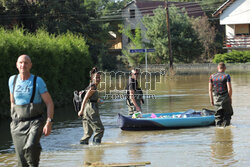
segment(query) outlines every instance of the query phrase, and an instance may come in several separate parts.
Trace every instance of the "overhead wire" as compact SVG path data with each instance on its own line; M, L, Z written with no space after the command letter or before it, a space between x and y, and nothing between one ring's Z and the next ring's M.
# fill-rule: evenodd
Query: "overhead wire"
M45 15L53 17L54 16L60 15L64 15L75 16L84 14L86 14L81 12L83 11L72 11L68 12L64 12L52 13L48 13L42 16L41 14L41 16L29 14L19 14L1 15L5 17L1 19L6 19L15 17L28 18L35 18L44 17ZM91 19L93 21L102 21L100 20L107 21L116 21L125 19L130 18L130 14L124 14L124 12L117 10L116 9L117 13L112 12L112 14L110 15L106 15L110 13L109 12L105 13L105 15L99 18ZM200 5L196 3L191 3L193 4L187 5L185 6L184 4L177 6L177 8L181 8L181 7L185 8L187 13L190 14L192 14L204 12L213 11L212 9L208 10L206 10L210 8L204 9L205 8L198 9L192 8L195 7L200 6ZM155 7L145 7L143 8L139 8L141 14L137 14L133 16L137 17L141 17L145 15L145 13L153 13L153 10L157 8ZM101 12L103 11L99 11L96 13ZM160 8L160 6L164 7L161 5L159 5ZM185 4L187 4L186 2ZM188 8L188 12L187 10Z
M179 8L182 7L186 8L197 7L197 5L201 6L200 5L196 3L191 3L193 4L185 5L180 5L180 3L177 7ZM119 13L122 13L121 9L118 10L112 10L114 11L114 12L109 12L105 12L105 14L110 13L110 14L114 14L114 13L115 12L118 12L116 13L115 14ZM155 6L153 7L148 7L140 8L140 10L154 9L157 7ZM72 13L70 12L59 12L63 14L68 13ZM83 11L77 10L79 11L74 11L72 12L77 12L81 13ZM96 13L103 13L103 11L96 11ZM159 5L159 7L161 6L163 5Z
M25 18L40 17L37 15L27 14L8 14L6 15L1 15L8 18L18 17ZM82 15L86 13L66 12L59 12L57 13L49 13L43 15L43 16L39 16L41 17L45 16L45 15L49 16L66 15L72 15L70 16L77 15ZM100 18L106 19L104 18L113 18L118 17L129 18L130 16L130 14L117 14L115 15L105 15ZM199 13L207 11L213 11L211 10L206 10L195 9L191 10L185 11L189 14ZM144 10L140 11L140 14L136 14L133 16L142 16L148 13L153 13L153 10L149 10L151 9L147 10Z

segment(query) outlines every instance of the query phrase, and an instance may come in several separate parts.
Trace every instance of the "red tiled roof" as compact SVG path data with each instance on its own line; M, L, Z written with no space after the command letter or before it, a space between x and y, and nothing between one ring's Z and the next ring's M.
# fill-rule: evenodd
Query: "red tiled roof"
M218 8L212 15L214 17L216 17L223 12L226 8L232 4L235 0L228 0Z
M188 16L192 17L196 17L203 16L205 15L203 11L198 3L190 2L168 2L169 6L175 5L177 7L181 9L184 8L188 15ZM163 1L137 1L139 0L135 1L136 5L139 9L141 11L142 15L147 15L145 14L153 15L153 10L154 10L161 6L164 8L165 6L165 2Z

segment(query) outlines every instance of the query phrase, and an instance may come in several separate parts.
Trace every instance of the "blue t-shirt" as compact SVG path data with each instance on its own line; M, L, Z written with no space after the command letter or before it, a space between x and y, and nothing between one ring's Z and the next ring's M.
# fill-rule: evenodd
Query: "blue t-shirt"
M17 105L21 105L28 104L30 103L31 95L32 97L33 85L34 76L32 73L28 80L21 80L19 73L16 82L14 96L16 106ZM42 101L41 94L42 94L48 91L46 85L41 77L37 77L36 84L36 89L35 96L33 102L34 103L41 103ZM16 75L14 75L9 78L9 89L12 94L13 94L13 84L15 76Z

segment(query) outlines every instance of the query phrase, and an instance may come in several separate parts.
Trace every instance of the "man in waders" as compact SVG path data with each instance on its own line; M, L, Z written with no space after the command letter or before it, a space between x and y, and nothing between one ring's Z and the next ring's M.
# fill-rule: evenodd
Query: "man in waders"
M230 75L225 73L226 67L224 63L222 62L223 63L219 63L217 67L218 71L217 73L211 75L209 79L209 91L210 101L212 106L215 106L216 111L215 116L215 120L216 126L220 126L224 127L230 125L231 117L233 114L232 103L232 93L231 80Z
M127 97L126 102L128 106L129 114L130 115L136 114L135 118L136 117L140 117L141 115L141 103L143 103L142 95L143 97L142 91L139 87L137 80L139 73L140 75L140 70L138 69L132 69L131 72L131 74L128 80L127 87L126 86L127 93Z
M54 105L52 99L42 78L32 75L30 71L32 64L30 57L26 55L22 55L17 58L16 66L19 72L19 74L11 76L9 79L9 84L11 107L11 113L12 121L10 125L11 129L11 133L16 153L18 160L18 166L26 167L30 166L35 167L39 166L40 155L41 151L40 139L43 132L47 136L51 133L53 116L54 112ZM46 112L45 114L42 99L45 103L47 108L47 118L45 118Z

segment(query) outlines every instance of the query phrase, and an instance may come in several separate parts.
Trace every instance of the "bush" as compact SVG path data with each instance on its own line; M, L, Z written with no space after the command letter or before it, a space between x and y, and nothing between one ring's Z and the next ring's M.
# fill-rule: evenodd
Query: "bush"
M216 54L213 60L214 63L224 62L227 63L245 63L250 62L250 51L238 51L232 50L234 51L223 54Z
M92 65L92 61L85 41L83 37L79 35L75 35L69 32L58 36L50 35L45 30L40 30L35 34L26 33L23 29L15 29L10 32L0 27L0 71L1 75L0 86L1 87L0 94L1 98L0 103L1 107L0 111L0 115L9 115L9 98L8 79L10 76L18 73L15 63L19 55L24 54L28 54L31 58L33 66L32 65L31 73L39 76L43 78L53 99L54 103L58 106L65 105L71 103L73 90L85 88L89 80L89 71Z

